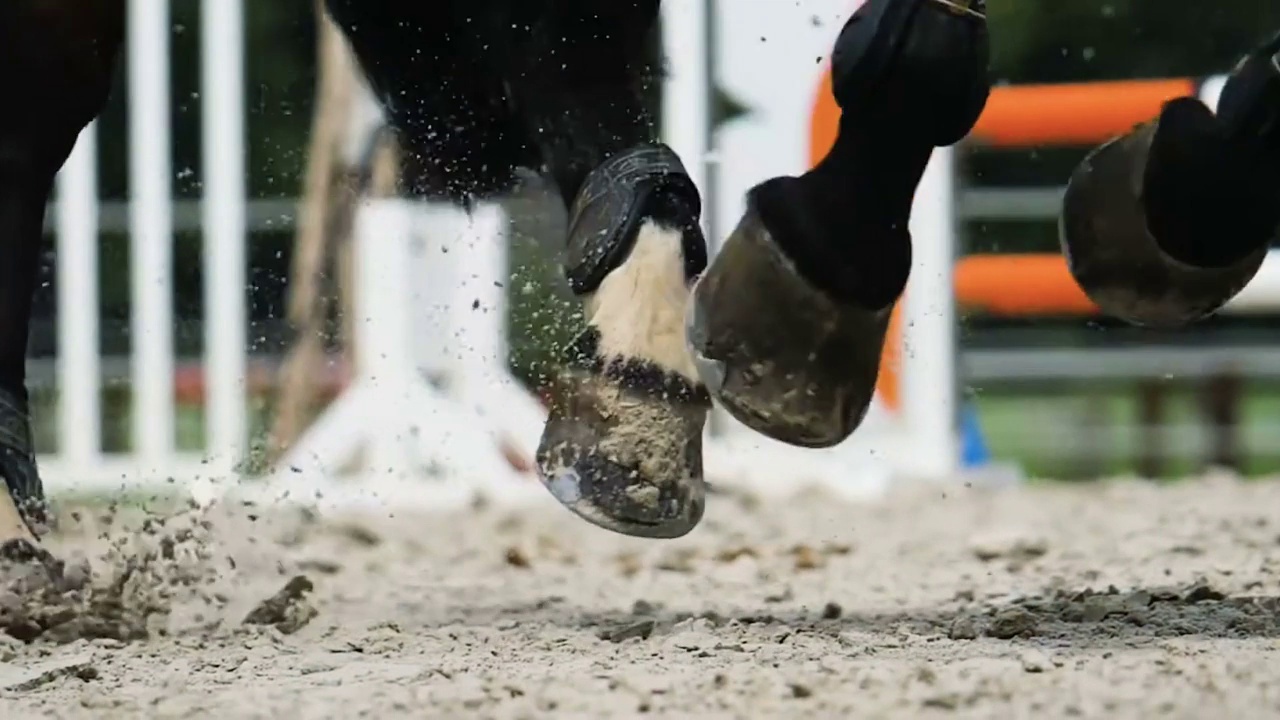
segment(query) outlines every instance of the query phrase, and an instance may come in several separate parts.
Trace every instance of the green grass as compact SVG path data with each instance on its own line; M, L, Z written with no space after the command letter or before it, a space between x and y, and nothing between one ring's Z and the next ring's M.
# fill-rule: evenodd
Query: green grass
M974 396L983 430L993 456L1022 464L1031 475L1075 479L1135 472L1142 449L1135 394L1115 388L1094 393L1038 392L986 392ZM1260 386L1248 388L1241 402L1239 436L1246 475L1280 474L1280 388ZM1185 427L1190 435L1169 438L1163 443L1164 477L1177 477L1203 471L1211 437L1189 389L1173 387L1169 393L1164 422Z

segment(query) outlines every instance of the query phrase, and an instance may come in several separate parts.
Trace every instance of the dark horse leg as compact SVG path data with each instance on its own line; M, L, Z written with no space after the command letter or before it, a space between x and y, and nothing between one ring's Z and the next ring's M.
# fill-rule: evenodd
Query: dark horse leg
M1280 39L1279 35L1250 53L1236 66L1223 90L1216 115L1196 98L1183 98L1167 103L1158 117L1099 147L1078 166L1068 185L1061 216L1060 239L1071 270L1080 285L1104 312L1135 324L1171 327L1185 324L1215 312L1247 285L1261 266L1271 242L1280 236Z
M25 359L32 299L36 283L44 214L56 174L70 153L81 130L95 118L105 104L123 32L124 0L5 0L0 3L0 94L6 106L0 114L0 474L7 492L0 494L0 542L34 538L31 531L44 520L44 494L35 463L25 386Z
M687 335L706 386L731 414L760 433L798 446L823 447L841 443L862 422L872 397L890 313L907 280L912 253L908 222L914 194L933 149L960 141L976 121L988 96L988 38L982 0L866 0L844 27L832 53L833 90L842 113L835 145L818 166L800 176L772 178L749 191L748 210L694 290Z
M561 502L590 522L625 534L672 538L690 531L700 519L704 503L700 439L710 403L685 346L682 327L690 280L705 267L705 245L699 226L700 196L673 152L657 142L655 129L642 104L642 89L657 73L644 62L649 34L655 32L660 0L443 0L431 4L405 0L328 0L329 11L344 31L391 119L418 163L417 192L465 204L511 189L518 165L538 169L554 181L571 215L565 269L572 291L583 301L590 327L568 351L573 391L553 406L537 457L544 483Z
M657 79L657 70L644 64L646 40L657 27L659 0L543 0L540 16L510 62L518 104L570 211L566 271L572 290L583 300L589 327L569 349L571 391L553 405L537 458L543 481L557 499L589 522L623 533L651 537L679 537L700 521L705 503L701 440L711 400L699 381L684 339L683 322L691 280L706 268L706 247L699 224L700 196L675 153L657 141L656 129L642 102L642 85Z

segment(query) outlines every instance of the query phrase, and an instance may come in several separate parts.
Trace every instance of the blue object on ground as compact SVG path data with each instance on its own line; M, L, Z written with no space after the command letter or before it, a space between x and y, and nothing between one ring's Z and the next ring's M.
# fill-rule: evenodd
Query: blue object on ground
M975 404L971 402L964 402L960 411L961 451L961 463L963 467L970 468L985 465L991 463L991 455L981 428L977 411Z

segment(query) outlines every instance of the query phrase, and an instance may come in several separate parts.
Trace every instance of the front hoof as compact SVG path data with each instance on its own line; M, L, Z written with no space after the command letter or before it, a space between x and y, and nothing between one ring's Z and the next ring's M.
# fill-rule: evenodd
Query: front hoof
M568 391L553 404L537 454L540 479L555 498L578 516L604 529L631 536L668 539L683 536L697 526L704 514L706 489L702 466L702 435L710 403L704 392L672 373L653 383L655 376L620 362L572 368Z
M795 446L817 448L835 446L851 435L865 417L875 389L884 338L893 304L876 311L837 301L800 276L752 205L695 287L686 320L686 338L698 372L715 400L740 422L766 436Z

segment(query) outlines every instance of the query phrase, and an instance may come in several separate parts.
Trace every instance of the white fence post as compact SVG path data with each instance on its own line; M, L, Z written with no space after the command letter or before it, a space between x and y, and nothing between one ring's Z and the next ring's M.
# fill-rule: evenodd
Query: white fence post
M57 179L57 298L59 413L59 454L73 464L90 465L96 462L101 451L101 389L99 323L97 146L97 123L84 129Z
M131 241L133 388L133 443L141 462L158 468L171 456L174 448L174 397L172 180L170 110L170 23L169 0L130 0L128 6L128 83L130 102L129 146Z
M204 172L203 220L205 326L205 416L207 420L206 454L219 472L233 472L235 464L244 458L248 437L245 378L247 357L246 200L246 155L244 85L244 21L242 0L203 0L201 21L202 35L203 162Z
M956 308L954 288L954 271L957 246L955 208L955 149L939 147L933 154L916 193L909 225L913 240L911 276L901 302L903 335L901 378L902 418L908 442L913 450L900 460L913 472L932 479L942 478L954 473L959 467L958 400L956 357Z

